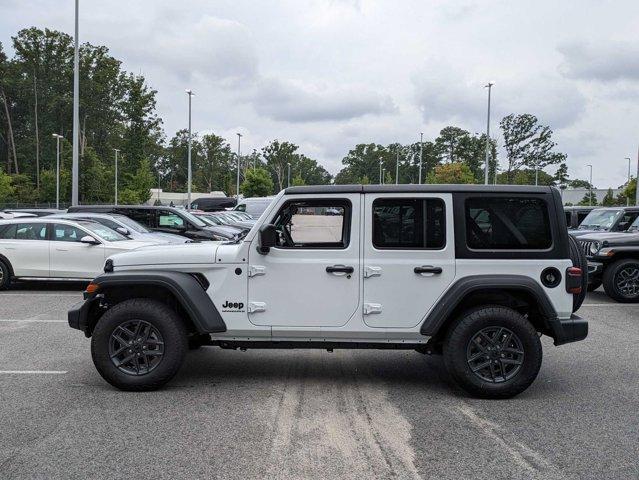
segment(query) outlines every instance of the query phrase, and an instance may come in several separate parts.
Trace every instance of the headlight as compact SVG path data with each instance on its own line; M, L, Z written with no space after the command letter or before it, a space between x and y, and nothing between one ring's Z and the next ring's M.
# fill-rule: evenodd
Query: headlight
M601 247L601 243L597 241L595 241L590 245L590 249L589 250L591 255L596 255L599 251Z
M213 240L216 241L226 241L227 239L218 235L213 235Z

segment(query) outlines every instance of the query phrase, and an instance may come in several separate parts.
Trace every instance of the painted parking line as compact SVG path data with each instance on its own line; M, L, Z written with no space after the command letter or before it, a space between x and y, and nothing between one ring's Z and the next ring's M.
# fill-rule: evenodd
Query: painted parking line
M582 306L583 307L626 307L639 308L637 304L627 303L607 303L589 304L584 303Z
M66 320L38 319L0 319L0 323L68 323L68 321Z
M39 374L48 375L59 375L66 374L68 371L44 370L0 370L0 374L15 375L20 375L24 374L31 375L41 375Z
M0 298L5 297L10 297L17 296L15 297L24 296L35 297L33 296L42 297L82 297L82 292L72 293L63 292L51 293L46 293L34 291L30 293L1 293Z

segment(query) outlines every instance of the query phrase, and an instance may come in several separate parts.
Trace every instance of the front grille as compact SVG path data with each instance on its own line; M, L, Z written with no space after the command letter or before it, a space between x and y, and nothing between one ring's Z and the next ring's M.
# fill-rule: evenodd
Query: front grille
M593 243L594 242L590 241L580 240L579 243L583 253L587 256L591 256L590 249L590 248Z

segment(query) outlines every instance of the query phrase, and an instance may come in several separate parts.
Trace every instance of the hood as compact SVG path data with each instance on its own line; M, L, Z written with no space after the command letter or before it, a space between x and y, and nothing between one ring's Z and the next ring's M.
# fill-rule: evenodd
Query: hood
M600 242L606 246L639 246L639 233L609 232L605 233L594 233L578 237L580 241L595 241Z
M130 252L118 254L111 256L113 260L115 269L122 266L137 266L146 265L151 266L177 264L201 264L214 263L215 259L216 251L221 242L208 241L203 243L196 243L150 246Z
M209 226L205 227L205 229L217 235L223 236L232 239L240 233L240 229L229 226L221 226L215 225L217 226Z
M152 241L132 240L126 240L128 241L123 241L109 242L107 246L110 249L121 250L125 251L134 250L139 248L152 246L157 245L157 242Z
M188 238L173 234L169 233L161 232L151 232L147 233L142 233L142 238L147 238L155 243L176 244L183 244L189 242Z
M600 229L596 230L592 229L576 229L572 230L569 230L569 234L573 236L574 237L580 237L580 238L585 235L589 236L593 234L597 234L610 235L610 231L609 233L608 230Z

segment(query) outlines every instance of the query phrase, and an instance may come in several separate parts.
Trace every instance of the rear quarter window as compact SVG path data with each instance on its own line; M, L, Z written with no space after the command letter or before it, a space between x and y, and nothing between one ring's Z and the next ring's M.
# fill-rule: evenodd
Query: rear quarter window
M539 198L519 197L472 197L466 199L464 204L466 228L466 243L469 249L474 250L546 250L552 247L552 236L547 202Z

